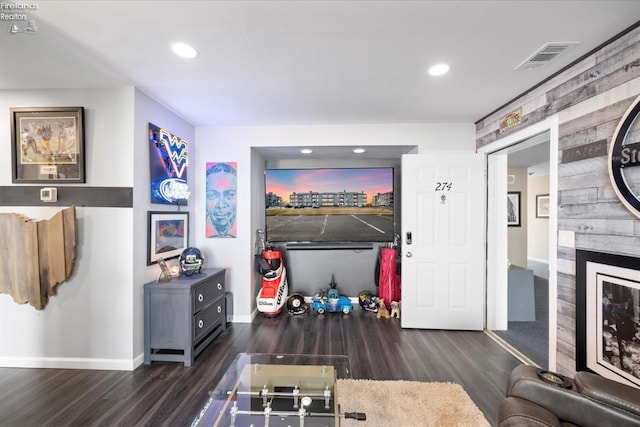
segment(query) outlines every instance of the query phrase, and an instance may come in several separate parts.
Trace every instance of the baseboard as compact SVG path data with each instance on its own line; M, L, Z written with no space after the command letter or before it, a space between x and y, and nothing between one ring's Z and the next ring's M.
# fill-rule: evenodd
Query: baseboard
M531 257L527 257L527 267L533 270L535 275L543 278L548 279L549 275L549 261L535 258Z
M242 316L234 315L231 323L251 323L255 318L257 315L257 309L255 309L250 315L246 315Z
M17 368L39 368L62 369L77 369L100 370L111 370L132 371L142 363L138 362L139 357L133 360L117 359L106 359L98 358L94 359L88 358L46 358L48 357L36 358L31 357L23 358L2 357L0 360L0 367Z

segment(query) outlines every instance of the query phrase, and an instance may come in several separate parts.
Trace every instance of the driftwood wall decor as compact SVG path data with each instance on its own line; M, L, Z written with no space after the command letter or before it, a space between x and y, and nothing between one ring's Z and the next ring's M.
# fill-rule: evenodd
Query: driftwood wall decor
M50 296L56 294L56 287L70 277L73 271L76 257L76 221L75 206L63 209L48 220L35 221L22 215L13 213L0 214L0 293L10 294L16 303L21 304L29 303L38 310L44 309Z

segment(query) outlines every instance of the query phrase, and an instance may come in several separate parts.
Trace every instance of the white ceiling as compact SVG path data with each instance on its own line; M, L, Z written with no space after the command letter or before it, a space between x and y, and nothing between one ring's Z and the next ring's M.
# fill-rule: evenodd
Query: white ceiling
M196 126L253 125L475 122L627 28L640 19L640 1L175 1L56 1L16 2L37 5L38 10L25 12L37 24L38 32L9 34L10 21L0 21L0 89L83 88L134 85ZM547 42L581 42L539 70L515 71L515 67ZM174 57L168 47L174 39L191 43L201 52L192 62ZM443 60L452 65L450 74L435 79L426 75L427 66Z

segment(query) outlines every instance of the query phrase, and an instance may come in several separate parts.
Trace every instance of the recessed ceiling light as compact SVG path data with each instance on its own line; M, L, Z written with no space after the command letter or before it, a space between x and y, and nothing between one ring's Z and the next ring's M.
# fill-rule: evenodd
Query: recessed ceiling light
M181 42L173 42L170 46L171 50L178 56L189 59L195 58L198 55L198 51L193 47L185 43Z
M356 148L352 150L354 153L359 154L364 153L366 150L363 148Z
M449 70L450 68L448 64L447 64L442 63L431 66L428 71L429 75L434 76L440 76L446 74Z
M307 149L302 149L299 151L303 154L310 154L314 151L311 149L305 148Z

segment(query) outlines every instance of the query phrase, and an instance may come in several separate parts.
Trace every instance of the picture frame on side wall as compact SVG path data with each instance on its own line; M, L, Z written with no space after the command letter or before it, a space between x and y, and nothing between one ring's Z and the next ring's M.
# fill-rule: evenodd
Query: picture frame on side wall
M47 107L45 108L10 108L11 135L12 183L86 183L85 168L84 114L84 107Z
M636 362L640 353L640 345L635 313L637 313L640 305L640 258L613 254L580 250L576 250L576 369L591 371L610 379L635 387L640 389L640 363Z
M507 226L517 227L521 226L521 192L508 192L507 199Z
M189 212L170 212L148 211L148 233L147 256L147 265L152 265L160 261L179 257L184 250L188 247L189 216Z
M541 195L536 195L536 218L549 218L549 194L545 194Z

